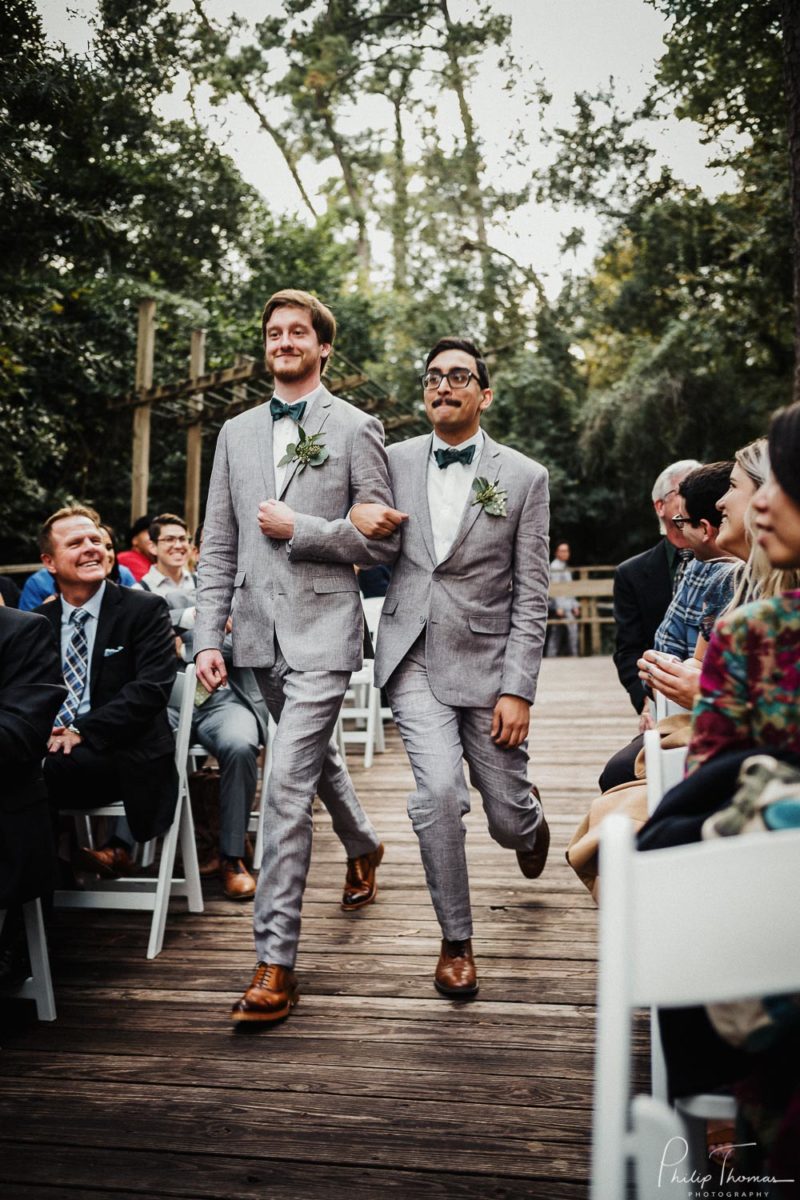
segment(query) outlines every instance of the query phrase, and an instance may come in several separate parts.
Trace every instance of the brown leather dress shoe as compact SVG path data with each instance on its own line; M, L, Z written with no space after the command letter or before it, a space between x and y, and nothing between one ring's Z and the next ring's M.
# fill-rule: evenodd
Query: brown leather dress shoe
M271 1022L286 1018L299 999L299 995L296 977L291 969L279 965L259 962L251 983L241 998L232 1007L231 1017L234 1022Z
M478 991L475 962L472 953L471 940L451 941L443 939L434 979L435 988L443 995L448 997L465 999L473 997Z
M256 890L256 881L247 869L241 859L233 859L221 857L219 872L225 896L233 901L246 901L253 898Z
M126 849L120 846L109 846L103 849L93 849L86 847L81 847L75 856L73 865L76 870L94 873L103 879L113 880L132 873L135 869L135 863Z
M377 892L376 871L382 860L385 848L381 842L372 852L347 861L347 870L341 906L344 911L352 911L370 903L375 899Z
M528 878L537 878L542 874L547 860L550 843L550 829L542 812L542 820L537 830L535 845L531 851L516 851L519 865L523 875ZM531 791L541 806L541 797L537 786L532 786Z

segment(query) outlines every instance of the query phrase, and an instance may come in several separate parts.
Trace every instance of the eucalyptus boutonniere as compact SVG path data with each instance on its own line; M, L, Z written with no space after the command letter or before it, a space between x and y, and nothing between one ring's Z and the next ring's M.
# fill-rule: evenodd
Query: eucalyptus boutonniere
M473 480L472 487L476 494L471 505L479 504L489 516L507 517L507 492L497 486L499 482L499 478L492 484L486 477L478 477Z
M278 463L279 468L295 462L299 462L298 475L306 466L319 467L330 457L330 450L319 440L322 435L322 429L313 435L307 435L302 427L298 425L298 441L294 443L289 443L284 456Z

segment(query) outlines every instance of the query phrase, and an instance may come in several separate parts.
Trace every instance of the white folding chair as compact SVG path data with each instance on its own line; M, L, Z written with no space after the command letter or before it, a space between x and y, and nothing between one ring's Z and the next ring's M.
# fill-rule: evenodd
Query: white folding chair
M687 709L673 701L670 700L656 689L653 689L655 700L655 715L656 723L666 717L677 714L683 714L690 713L692 709Z
M800 904L798 900L797 864L800 859L800 831L769 832L642 853L635 852L632 823L616 813L605 819L600 832L600 867L604 886L600 917L600 950L593 1120L591 1200L618 1200L625 1195L626 1159L637 1159L643 1196L656 1180L663 1186L653 1194L666 1196L673 1169L684 1175L704 1164L691 1161L688 1136L682 1163L675 1168L684 1143L676 1143L669 1148L670 1170L658 1178L666 1143L652 1143L646 1161L630 1109L631 1026L634 1009L647 1006L676 1007L800 991ZM681 1130L677 1112L665 1128ZM656 1112L664 1114L663 1101L650 1097Z
M248 824L248 832L256 832L256 838L253 856L253 869L259 871L263 854L267 788L272 762L272 746L277 726L271 715L268 720L267 731L267 739L263 751L264 757L260 782L258 808L251 811Z
M179 721L176 733L175 761L179 779L177 803L172 824L163 836L158 875L156 879L128 878L96 882L84 889L58 890L55 894L55 905L66 907L130 909L153 912L147 952L147 959L155 958L162 949L169 900L171 896L186 896L190 912L203 912L203 902L188 785L187 761L195 692L195 667L189 664L185 671L177 674L169 704L179 708ZM114 801L90 811L90 816L120 816L124 813L121 801ZM173 878L175 858L179 837L185 878ZM85 814L76 810L62 810L83 818Z
M343 702L334 735L341 754L346 758L347 746L353 744L364 745L364 768L371 767L375 751L382 754L385 750L383 720L391 718L391 710L381 706L380 691L374 684L374 664L372 659L365 659L360 669L352 674ZM385 597L371 597L362 600L366 624L374 646L377 642L378 627Z
M0 994L16 998L34 999L38 1019L42 1021L52 1021L56 1019L56 1012L45 929L40 898L23 903L22 909L31 969L31 975L19 984L0 986ZM0 910L0 930L2 930L6 914L4 910Z

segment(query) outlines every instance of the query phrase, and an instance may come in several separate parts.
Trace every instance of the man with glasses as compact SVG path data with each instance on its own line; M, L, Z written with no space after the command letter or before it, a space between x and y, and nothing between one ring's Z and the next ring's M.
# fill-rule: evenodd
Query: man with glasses
M550 835L537 791L528 780L527 736L545 635L548 591L548 474L541 465L490 439L479 422L493 400L486 363L472 341L445 337L428 353L421 394L433 432L389 447L389 465L395 501L409 517L385 602L377 642L375 674L377 686L385 686L413 769L416 789L407 802L443 940L433 983L443 996L466 1000L479 990L471 942L472 925L463 818L471 804L462 766L466 759L472 782L481 795L491 836L503 847L515 850L522 874L536 879L545 867ZM374 504L355 507L350 517L366 536L380 536L390 521Z

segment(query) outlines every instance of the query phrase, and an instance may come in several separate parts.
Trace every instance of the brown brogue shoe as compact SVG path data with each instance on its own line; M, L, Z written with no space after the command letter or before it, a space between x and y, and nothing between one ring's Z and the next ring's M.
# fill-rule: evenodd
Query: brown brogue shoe
M244 994L232 1007L231 1018L234 1022L272 1022L286 1018L299 999L299 995L296 977L291 969L275 964L259 962L251 982Z
M529 851L518 850L516 853L519 866L524 876L531 879L538 878L542 873L546 864L550 843L550 832L548 824L542 811L542 818L536 833L536 839L533 849ZM532 786L532 793L541 805L541 799L538 787Z
M473 997L478 991L475 962L472 953L471 940L450 941L443 939L434 979L435 988L443 995L450 998L465 999Z
M120 846L110 846L103 849L93 849L86 847L82 847L78 850L73 863L74 869L95 874L104 879L110 880L117 879L124 875L130 875L135 869L135 864L127 850Z
M225 896L229 899L236 901L245 901L253 899L256 889L256 881L247 869L241 859L234 859L223 857L220 861L219 872Z
M347 870L341 906L344 911L353 911L370 903L375 899L377 892L376 871L382 860L385 848L381 842L371 853L347 860Z

